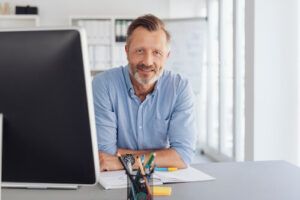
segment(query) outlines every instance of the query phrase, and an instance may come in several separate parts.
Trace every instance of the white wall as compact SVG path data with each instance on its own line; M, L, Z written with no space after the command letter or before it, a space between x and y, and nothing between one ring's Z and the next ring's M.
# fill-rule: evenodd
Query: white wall
M205 17L207 12L206 11L206 0L169 0L169 17L175 18L184 17Z
M298 24L299 26L298 15L299 9L297 0L266 0L262 1L258 0L248 0L254 2L254 17L250 15L245 16L255 21L251 31L251 24L245 24L252 33L246 35L246 40L252 40L254 49L253 55L247 57L254 60L253 66L250 60L246 61L246 72L253 70L252 73L246 74L246 79L252 81L252 86L246 83L246 98L248 102L253 100L251 109L246 110L246 115L253 116L254 129L250 131L246 129L246 138L252 134L252 145L249 149L253 151L247 159L262 160L286 160L299 165L299 151L298 147L299 143L298 133L299 129L298 124L299 119L298 112L299 91L298 80L299 77L298 70L299 65L298 60ZM251 123L251 116L249 121L245 123Z
M206 15L206 0L150 0L91 0L23 0L4 0L3 2L9 2L12 8L16 5L27 6L25 5L38 6L41 26L63 26L69 24L69 16L76 15L89 15L112 16L126 16L134 18L144 14L151 13L163 18L189 17L204 16Z
M88 15L121 16L136 17L144 14L151 13L156 15L160 17L169 17L169 0L150 0L152 1L144 0L4 0L3 2L9 2L11 6L20 5L27 5L38 6L39 10L40 20L40 25L45 26L59 26L68 25L70 15Z

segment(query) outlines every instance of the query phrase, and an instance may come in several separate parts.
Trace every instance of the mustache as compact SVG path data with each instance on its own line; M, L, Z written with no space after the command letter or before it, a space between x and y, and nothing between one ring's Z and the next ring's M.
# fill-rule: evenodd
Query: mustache
M139 64L135 67L137 67L137 69L142 70L152 70L156 71L155 68L155 66L153 65L147 66L143 64Z

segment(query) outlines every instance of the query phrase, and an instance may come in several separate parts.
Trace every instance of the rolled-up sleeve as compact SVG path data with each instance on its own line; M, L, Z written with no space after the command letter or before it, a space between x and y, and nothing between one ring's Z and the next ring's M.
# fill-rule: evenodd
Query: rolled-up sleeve
M92 84L93 88L94 107L95 111L95 115L97 134L98 146L98 150L112 155L116 154L117 148L117 120L116 115L114 112L110 98L109 92L107 88L108 81L105 77L100 75L95 77Z
M191 87L188 81L184 81L177 89L178 95L175 103L174 110L171 116L170 121L168 133L169 137L170 147L176 151L180 156L186 165L189 166L191 162L195 150L196 136L196 130L195 107L195 100L193 92Z

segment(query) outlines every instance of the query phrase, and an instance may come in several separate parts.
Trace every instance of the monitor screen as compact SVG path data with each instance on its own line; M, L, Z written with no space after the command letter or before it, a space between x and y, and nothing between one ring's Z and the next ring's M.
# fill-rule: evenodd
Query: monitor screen
M96 180L97 164L97 154L96 137L92 104L92 97L90 83L84 63L88 62L82 54L86 55L80 30L70 29L23 30L15 31L0 31L0 113L3 113L3 167L2 176L3 182L78 184L94 184Z

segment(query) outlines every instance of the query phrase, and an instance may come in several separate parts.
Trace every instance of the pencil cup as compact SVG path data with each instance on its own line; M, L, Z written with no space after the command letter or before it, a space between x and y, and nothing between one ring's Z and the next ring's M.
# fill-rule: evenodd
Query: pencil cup
M139 174L129 175L133 178L131 179L130 180L129 176L127 176L127 200L153 200L153 181L152 174L148 173L144 174L146 175ZM132 179L134 182L136 183L132 183Z

